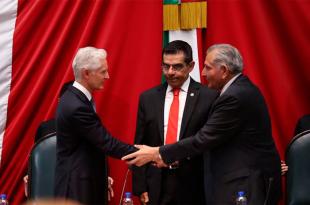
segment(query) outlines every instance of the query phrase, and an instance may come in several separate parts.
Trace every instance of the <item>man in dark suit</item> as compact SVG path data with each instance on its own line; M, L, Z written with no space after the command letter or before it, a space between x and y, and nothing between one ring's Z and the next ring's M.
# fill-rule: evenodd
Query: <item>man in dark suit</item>
M194 62L192 56L192 50L189 44L183 41L178 40L169 43L163 50L163 57L162 70L167 82L144 92L140 96L137 121L135 144L145 144L151 146L159 146L167 143L167 136L170 128L169 119L174 97L172 92L176 89L180 90L177 97L179 100L177 124L175 135L175 141L187 138L196 133L203 125L207 119L210 108L218 93L203 86L192 79L189 74L194 67ZM138 196L143 204L158 205L171 204L175 205L186 204L204 204L203 185L203 170L202 155L186 158L181 160L173 167L160 169L149 164L142 167L134 167L133 172L133 193Z
M34 143L38 143L39 141L39 140L43 139L48 136L55 135L56 133L56 120L54 119L49 119L49 120L41 122L41 123L37 129L34 140ZM67 82L62 86L58 96L58 101L62 95L67 89L70 86L68 85L72 85L73 81L69 81L71 82ZM25 196L28 197L28 181L29 179L28 174L23 178L25 190Z
M281 182L280 159L272 138L270 118L264 98L259 90L246 76L242 75L243 63L242 58L238 50L230 45L226 44L220 44L212 46L208 49L204 69L202 73L207 78L209 87L221 91L220 95L214 103L211 109L211 113L205 125L192 137L182 140L177 143L163 146L159 148L153 148L146 146L140 146L141 150L125 157L123 159L137 157L130 162L139 165L151 160L156 162L158 166L163 166L184 158L194 156L203 152L205 165L205 193L208 205L234 205L238 191L244 191L248 200L248 204L255 205L275 205L279 199L281 194Z
M75 81L62 96L57 108L56 121L57 147L57 158L55 178L55 196L65 198L76 200L84 204L107 204L107 167L105 154L116 158L120 158L124 155L132 152L136 149L129 145L123 143L112 137L102 124L99 117L96 113L94 104L92 98L92 92L103 88L105 80L109 79L108 68L105 50L91 47L87 47L79 49L73 61L73 66Z

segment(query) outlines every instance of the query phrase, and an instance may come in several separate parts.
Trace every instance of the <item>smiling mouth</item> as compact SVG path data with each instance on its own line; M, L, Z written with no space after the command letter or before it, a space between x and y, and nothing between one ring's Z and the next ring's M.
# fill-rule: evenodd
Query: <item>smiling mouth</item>
M177 81L179 79L175 78L170 78L167 80L172 81Z

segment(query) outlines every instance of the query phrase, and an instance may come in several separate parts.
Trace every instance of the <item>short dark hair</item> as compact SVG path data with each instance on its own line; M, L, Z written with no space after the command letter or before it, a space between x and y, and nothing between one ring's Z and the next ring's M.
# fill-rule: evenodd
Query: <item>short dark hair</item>
M162 56L169 54L177 54L181 52L184 54L184 62L188 64L192 62L193 61L192 50L191 46L186 42L181 40L176 40L171 42L163 49Z
M62 86L58 96L60 98L69 87L69 86L73 84L74 81L69 81L65 83L64 82L63 86Z

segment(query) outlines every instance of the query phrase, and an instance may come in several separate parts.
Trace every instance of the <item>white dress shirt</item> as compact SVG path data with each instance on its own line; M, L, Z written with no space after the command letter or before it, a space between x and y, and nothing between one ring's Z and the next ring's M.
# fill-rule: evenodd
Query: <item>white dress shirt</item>
M73 86L74 87L81 91L83 93L84 93L88 100L91 101L92 97L91 93L81 84L76 81L74 81Z
M188 89L190 82L190 77L188 77L186 81L183 84L180 89L179 98L179 108L178 121L177 138L177 142L179 139L180 131L184 109L186 101L187 93L188 93ZM166 91L164 107L164 141L165 143L168 125L169 113L170 109L173 99L174 95L173 94L173 89L169 84Z
M234 82L236 78L240 76L242 73L240 73L238 74L228 81L223 88L220 93L220 96L227 90L230 85Z

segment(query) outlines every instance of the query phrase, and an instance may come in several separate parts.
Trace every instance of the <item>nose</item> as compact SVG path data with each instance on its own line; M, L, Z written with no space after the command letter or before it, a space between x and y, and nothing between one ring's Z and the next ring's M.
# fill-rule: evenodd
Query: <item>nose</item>
M172 66L173 65L170 65L168 71L167 70L168 74L174 74L175 72L175 71Z
M110 73L106 72L105 79L109 79L109 74Z
M201 72L201 75L205 77L207 76L206 71L206 69L205 66Z

